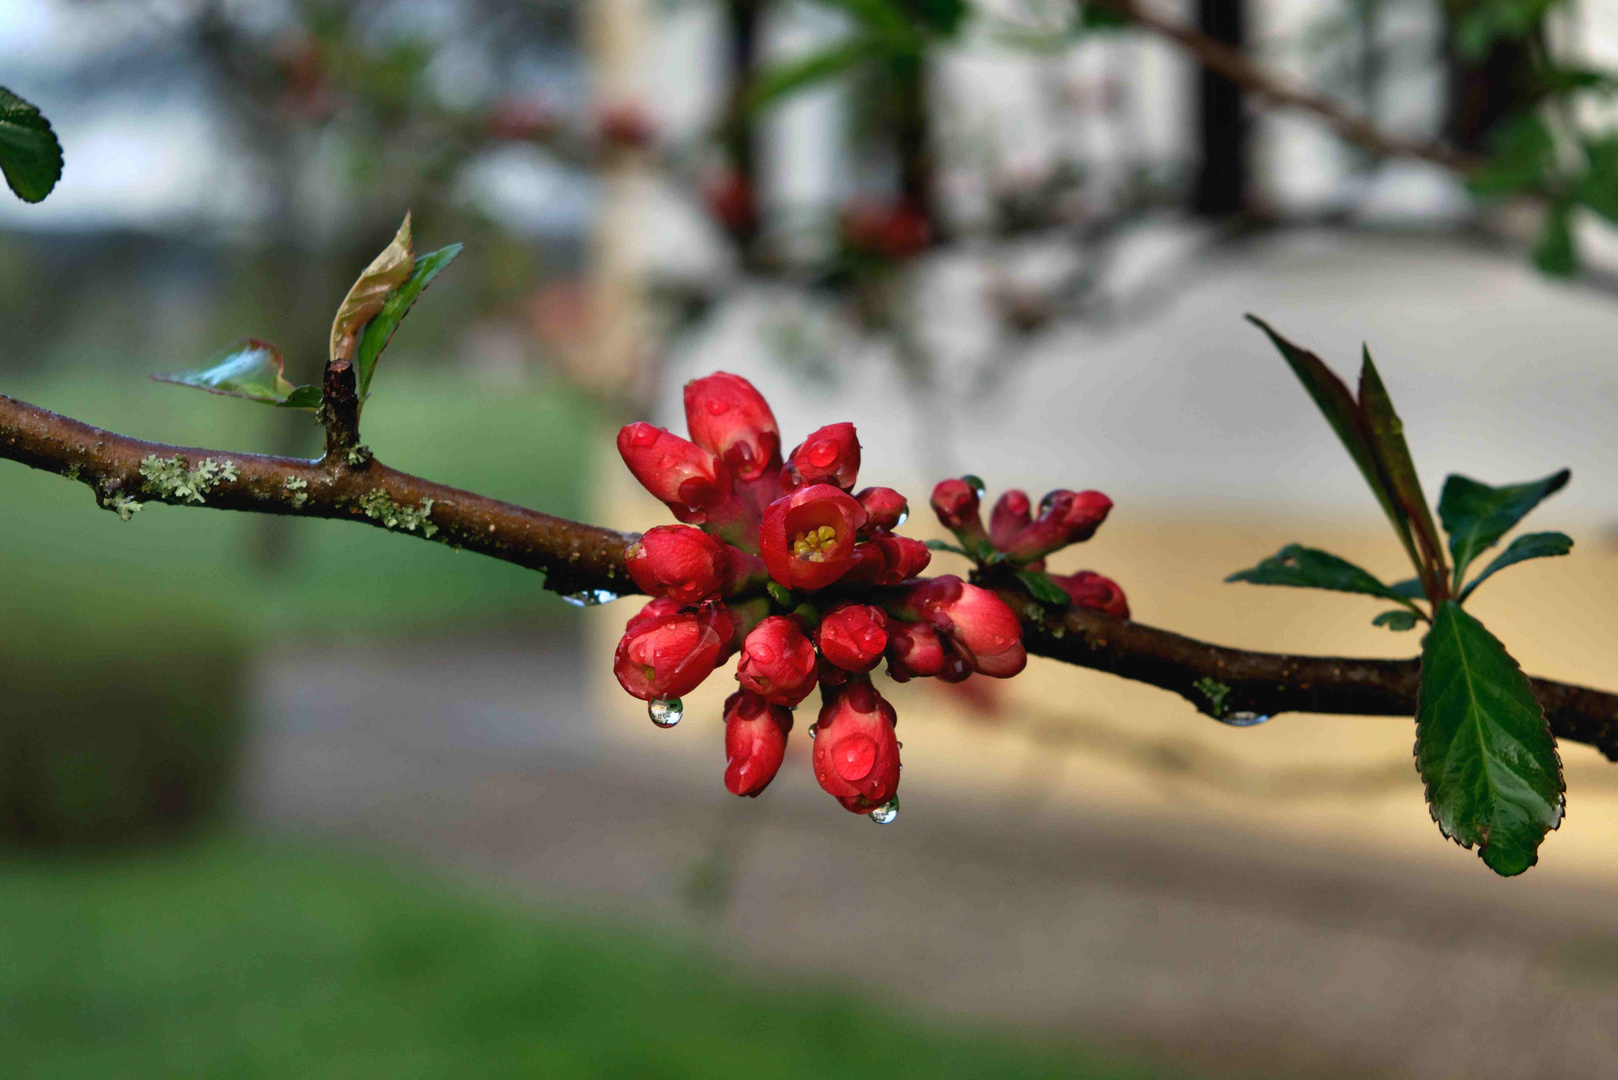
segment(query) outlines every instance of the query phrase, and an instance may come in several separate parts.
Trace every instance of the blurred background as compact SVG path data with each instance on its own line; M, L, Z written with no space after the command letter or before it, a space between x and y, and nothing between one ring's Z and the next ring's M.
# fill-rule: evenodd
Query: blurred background
M1501 484L1572 467L1575 482L1535 518L1577 538L1574 557L1526 565L1479 595L1480 613L1533 673L1618 689L1618 365L1618 152L1605 154L1618 16L1611 0L1188 0L1150 10L1406 138L1443 138L1474 158L1469 173L1344 142L1311 114L1260 109L1162 33L1056 0L11 0L0 6L0 83L44 109L66 147L65 179L40 206L0 198L0 391L111 429L170 443L314 456L320 432L308 417L150 382L250 334L279 344L295 383L316 378L336 303L410 208L420 250L467 242L395 340L366 414L365 440L389 465L557 514L637 530L666 517L618 464L611 435L638 417L680 428L680 384L715 368L745 373L773 402L789 446L822 422L854 420L865 448L863 481L899 487L919 509L937 478L973 471L991 488L1099 487L1117 502L1109 523L1071 562L1117 579L1139 620L1237 647L1411 656L1357 599L1220 584L1289 541L1324 546L1396 580L1400 555L1345 454L1244 312L1256 312L1348 373L1367 342L1394 394L1430 495L1453 470ZM1427 819L1406 720L1291 715L1242 731L1213 723L1170 694L1037 659L1011 684L894 688L907 761L903 818L884 830L838 809L813 783L801 730L772 789L745 805L722 790L721 675L688 700L685 722L661 732L611 679L610 650L635 602L571 608L527 571L373 529L152 507L124 523L58 477L0 465L0 1055L6 1076L1155 1077L1188 1076L1609 1077L1618 1047L1618 772L1586 746L1564 746L1571 813L1524 878L1500 881Z

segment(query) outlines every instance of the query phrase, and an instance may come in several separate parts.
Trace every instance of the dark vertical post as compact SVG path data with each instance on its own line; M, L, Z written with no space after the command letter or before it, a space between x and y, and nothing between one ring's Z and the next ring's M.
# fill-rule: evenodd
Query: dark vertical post
M1198 115L1198 130L1201 154L1192 195L1192 208L1199 214L1219 216L1238 212L1245 207L1248 182L1247 152L1248 130L1241 92L1229 79L1202 68L1199 77L1200 91ZM1197 0L1198 29L1223 43L1241 50L1245 42L1243 0Z

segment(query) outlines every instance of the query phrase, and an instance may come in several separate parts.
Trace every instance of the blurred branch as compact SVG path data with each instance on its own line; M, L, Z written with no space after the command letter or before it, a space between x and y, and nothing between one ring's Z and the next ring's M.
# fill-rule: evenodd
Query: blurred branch
M85 483L101 506L127 517L146 502L363 522L487 555L546 573L546 588L566 594L598 590L620 595L639 592L623 566L629 534L562 519L399 472L366 455L330 454L317 461L181 447L128 438L0 395L0 457ZM1335 714L1414 716L1419 673L1418 661L1301 656L1230 649L1075 607L1061 613L1045 609L1020 590L1001 588L998 593L1021 616L1028 652L1170 690L1217 719L1295 711ZM1618 695L1543 679L1531 680L1557 738L1591 744L1618 761Z

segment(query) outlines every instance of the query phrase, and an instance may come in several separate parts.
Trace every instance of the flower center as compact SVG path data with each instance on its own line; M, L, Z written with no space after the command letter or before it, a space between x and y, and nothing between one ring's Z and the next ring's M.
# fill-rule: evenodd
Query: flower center
M832 526L824 525L798 534L794 538L792 548L794 555L801 560L812 562L823 562L837 541L838 533Z

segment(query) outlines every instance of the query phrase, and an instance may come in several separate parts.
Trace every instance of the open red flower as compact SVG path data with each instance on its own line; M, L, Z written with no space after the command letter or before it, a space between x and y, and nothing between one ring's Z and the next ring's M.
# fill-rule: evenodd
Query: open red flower
M777 615L764 618L747 636L742 646L736 676L743 688L776 705L791 707L802 701L815 686L817 661L814 645L794 618Z
M929 623L891 621L888 628L887 656L889 661L888 674L897 682L906 682L913 678L936 676L944 667L946 656L945 646L937 630Z
M825 614L817 631L817 640L821 653L827 661L847 671L861 673L871 670L880 659L887 645L887 616L883 610L872 605L849 603L834 608Z
M789 709L772 704L745 689L729 696L724 705L726 766L724 778L726 788L735 795L753 797L759 795L775 777L782 762L793 719Z
M944 633L969 668L982 674L1003 678L1014 676L1026 666L1027 656L1021 640L1021 626L1014 612L991 591L969 584L954 576L944 576L925 581L912 588L904 605Z
M773 579L788 589L818 590L836 581L853 565L857 531L865 523L865 511L849 494L829 485L818 484L800 488L770 505L763 518L759 539L760 553Z
M782 473L783 489L789 492L806 485L829 484L845 491L851 490L856 480L861 461L860 446L853 423L842 422L825 426L812 433L792 452Z
M1130 609L1123 590L1112 580L1091 571L1079 571L1070 575L1050 575L1052 580L1066 591L1076 605L1126 619L1130 617Z
M712 452L655 426L642 422L625 425L618 434L617 443L620 454L635 477L647 490L671 509L678 520L690 524L703 524L711 511L727 500L731 491L731 479L728 469Z
M725 545L695 527L682 525L653 527L625 551L626 568L639 587L651 596L665 596L685 604L693 604L716 595L728 580L730 559Z
M1020 560L1034 560L1068 545L1089 539L1106 518L1113 504L1107 496L1097 491L1073 492L1059 489L1048 494L1042 502L1040 514L1034 521L1017 532L1006 544L997 546Z
M755 481L767 470L779 470L781 466L779 430L771 409L761 394L745 378L728 373L719 372L688 382L683 391L688 430L695 444L712 452L725 462L737 480Z
M668 613L669 600L656 600L629 622L615 654L614 673L621 685L632 695L646 701L679 698L695 689L728 654L735 631L734 620L721 604L707 604L699 609L683 608Z
M899 747L895 731L896 715L893 709L871 685L868 677L856 676L827 697L816 722L813 763L817 783L848 810L867 814L895 797L900 777Z

